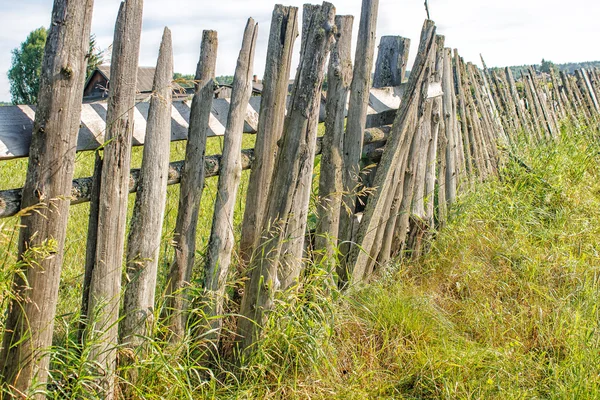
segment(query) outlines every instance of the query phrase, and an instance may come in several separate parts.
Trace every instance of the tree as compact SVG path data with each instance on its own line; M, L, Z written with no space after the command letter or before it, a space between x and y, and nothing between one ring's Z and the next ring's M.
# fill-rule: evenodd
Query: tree
M104 60L103 58L104 54L102 50L97 46L95 34L90 35L89 50L87 57L86 79L90 77L90 76L97 67L102 64Z
M8 77L10 84L11 101L15 104L35 104L37 101L37 95L39 88L39 82L43 57L47 34L46 28L40 27L30 33L24 42L20 46L12 51L12 65L8 73Z
M554 63L550 61L543 59L542 59L540 68L540 72L546 73L550 73L552 71L557 71L558 69Z
M20 47L12 50L12 65L8 73L8 77L10 84L11 99L14 104L37 104L37 99L42 63L47 34L46 28L40 27L30 33ZM96 38L93 34L90 36L89 51L87 57L86 79L96 68L103 63L103 53L98 47L96 43Z

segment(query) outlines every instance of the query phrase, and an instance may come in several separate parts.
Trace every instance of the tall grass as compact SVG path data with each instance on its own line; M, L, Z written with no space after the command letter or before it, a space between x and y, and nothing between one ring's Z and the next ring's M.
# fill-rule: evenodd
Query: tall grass
M513 157L504 163L499 178L479 185L463 195L450 213L450 221L442 231L436 233L428 254L418 260L400 260L379 268L376 282L341 293L332 288L324 265L309 263L302 282L279 297L252 356L238 363L232 361L235 304L226 320L223 357L207 366L202 357L203 338L190 335L178 346L162 340L162 327L157 324L142 359L121 349L119 356L134 360L121 368L119 386L122 397L137 399L256 399L320 399L441 399L600 398L600 345L598 300L600 293L600 150L597 132L589 128L568 125L556 141L534 146L520 140L511 150ZM72 212L69 233L72 241L63 276L57 328L52 354L52 384L47 391L50 398L95 398L94 366L87 358L88 347L82 348L75 333L80 292L82 258L81 251L86 232L76 206ZM165 275L171 258L169 240L175 216L177 189L172 187L168 206L161 275ZM201 216L198 261L201 265L203 244L208 235L211 215ZM212 210L215 180L207 182L202 210ZM0 286L7 289L14 263L9 260L2 265ZM195 303L189 330L194 331L195 316L203 307ZM6 227L0 241L15 242ZM240 202L236 226L243 210ZM72 237L79 230L81 238ZM4 250L12 246L3 242Z

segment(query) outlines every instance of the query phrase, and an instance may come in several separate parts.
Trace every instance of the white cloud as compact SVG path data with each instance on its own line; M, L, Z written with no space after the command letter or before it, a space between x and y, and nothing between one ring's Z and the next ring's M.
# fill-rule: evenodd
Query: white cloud
M490 66L538 63L543 58L559 62L600 60L600 46L589 46L600 34L600 26L596 20L600 12L600 2L589 0L571 0L567 5L561 0L429 0L432 19L438 23L438 33L446 35L446 46L458 48L466 60L477 62L481 52ZM263 74L271 12L277 0L169 0L145 0L144 21L139 65L154 65L163 28L168 25L173 32L175 67L178 72L189 73L195 71L203 28L217 30L219 35L217 75L233 74L246 19L251 16L259 22L259 37L254 71L259 75ZM16 6L0 5L0 22L3 28L0 32L0 101L6 101L10 98L6 73L10 65L10 50L18 46L31 30L49 23L52 2L48 0L21 0ZM412 39L412 57L415 51L425 14L422 0L380 0L377 36L401 35ZM92 29L100 46L107 47L112 41L114 23L121 0L96 0ZM334 0L338 14L351 14L355 16L354 35L358 34L361 0ZM310 0L290 0L282 3L300 7Z

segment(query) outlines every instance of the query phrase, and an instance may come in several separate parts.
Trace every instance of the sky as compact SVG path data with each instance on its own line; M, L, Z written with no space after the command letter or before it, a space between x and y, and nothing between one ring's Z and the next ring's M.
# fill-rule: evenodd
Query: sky
M600 48L597 44L600 37L600 1L593 0L435 0L429 0L430 15L437 25L439 34L445 35L447 47L457 48L465 60L479 63L479 53L483 55L488 66L502 66L540 63L542 58L558 63L600 60ZM166 25L171 29L174 48L175 72L193 73L199 56L202 29L217 30L219 37L219 47L217 63L217 75L233 75L247 17L253 17L259 24L259 35L254 70L259 77L263 75L271 13L276 2L301 7L308 0L145 0L140 55L140 66L155 66L162 30ZM10 101L7 73L11 63L11 50L18 47L31 31L41 26L49 26L53 0L0 0L0 101ZM398 35L413 39L409 63L414 57L421 28L426 15L422 0L380 0L376 36ZM114 24L121 0L95 0L92 30L101 49L105 49L112 43ZM339 15L355 15L353 36L357 35L362 0L333 0ZM299 37L295 46L299 52ZM297 55L292 65L299 63Z

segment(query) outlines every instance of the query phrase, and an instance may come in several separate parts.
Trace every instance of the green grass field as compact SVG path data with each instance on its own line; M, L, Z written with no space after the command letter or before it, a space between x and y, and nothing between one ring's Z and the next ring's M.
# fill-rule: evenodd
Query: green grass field
M378 282L343 293L330 290L320 265L308 265L305 283L280 296L253 358L238 367L225 356L210 369L200 366L197 350L202 338L189 338L177 348L158 339L149 340L148 357L122 370L121 390L128 398L161 399L309 399L530 399L600 399L600 336L598 300L600 293L600 150L598 131L568 125L558 141L533 147L521 142L512 151L531 168L529 172L513 160L505 160L500 177L465 191L452 211L448 225L436 235L429 254L417 261L398 261L378 271ZM88 205L72 206L52 360L52 382L48 395L53 398L94 398L95 382L87 351L77 343L75 329L80 301ZM0 293L7 293L14 264L15 219L6 219L0 237L1 254ZM159 294L172 256L169 240L173 233L178 197L178 186L170 186L160 267ZM209 234L217 178L208 178L204 193L199 227L197 267L201 267L203 250ZM0 172L0 190L23 185L26 161L3 162ZM84 153L78 159L76 176L91 175L92 156ZM172 144L172 160L183 158L184 143ZM221 152L219 139L210 139L208 155ZM245 202L241 194L235 219L238 229ZM140 163L141 149L134 150L134 167ZM240 191L244 194L248 176L245 172ZM252 147L253 136L248 135L244 147ZM138 376L134 386L128 379Z

